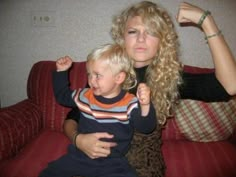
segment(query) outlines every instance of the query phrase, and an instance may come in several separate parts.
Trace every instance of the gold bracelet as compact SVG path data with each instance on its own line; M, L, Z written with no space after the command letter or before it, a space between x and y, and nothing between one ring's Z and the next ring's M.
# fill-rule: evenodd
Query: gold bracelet
M213 37L219 36L223 34L222 33L220 29L218 32L210 35L206 35L205 38L205 40L207 40Z
M207 16L211 14L211 12L207 10L206 12L205 10L201 17L198 23L198 26L201 27L203 23L203 22Z

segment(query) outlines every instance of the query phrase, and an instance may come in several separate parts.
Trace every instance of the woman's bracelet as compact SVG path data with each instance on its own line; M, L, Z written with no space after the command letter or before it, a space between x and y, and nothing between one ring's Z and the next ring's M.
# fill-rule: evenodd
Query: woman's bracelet
M207 10L206 12L205 10L201 17L198 23L198 26L201 27L203 23L203 22L207 16L211 14L211 12Z
M77 148L76 143L76 139L79 134L80 133L76 132L73 134L72 142Z
M210 35L206 35L205 37L205 41L206 39L208 42L208 38L209 40L210 38L222 35L222 33L220 29L219 31L215 33Z

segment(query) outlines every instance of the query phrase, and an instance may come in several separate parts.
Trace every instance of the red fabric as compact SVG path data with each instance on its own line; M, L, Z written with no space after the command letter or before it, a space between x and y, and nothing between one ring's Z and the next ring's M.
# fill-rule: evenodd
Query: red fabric
M234 125L236 125L236 99L233 99L227 102L217 102L209 103L201 101L185 99L186 100L180 100L179 106L178 104L175 111L175 118L176 124L182 134L189 140L200 142L204 142L224 140L228 139L232 134L234 129Z
M196 74L201 73L211 73L215 71L213 68L204 68L193 66L185 65L184 67L184 71L190 73Z
M38 108L32 101L28 100L25 100L15 105L1 109L0 110L0 160L2 160L11 157L19 152L20 149L37 135L42 127L42 119L41 114Z
M235 146L230 143L226 141L207 143L202 143L186 141L165 141L162 147L162 149L167 168L166 177L236 177L236 172L235 168L236 166L236 150Z
M236 124L234 127L234 131L231 137L230 138L230 142L236 145Z
M68 138L64 136L64 134L60 132L57 132L49 130L44 130L38 137L24 148L22 152L13 159L10 160L4 163L0 164L0 177L37 177L41 170L45 168L49 162L58 158L63 154L66 153L69 142Z
M186 140L186 139L183 135L179 130L178 125L177 127L176 122L174 118L169 118L171 119L168 119L166 124L163 128L162 133L162 139L163 141L170 140Z
M70 109L59 105L55 100L52 87L52 72L56 69L55 67L56 65L54 61L40 61L33 66L29 76L27 89L28 97L35 101L36 104L38 104L43 115L43 126L53 130L62 131L62 125L67 114ZM80 88L84 87L87 82L87 78L86 71L85 62L75 62L71 71L70 76L71 88Z
M40 61L33 66L28 79L27 91L29 99L19 103L6 109L0 109L0 157L5 159L0 161L0 177L37 177L39 172L46 167L47 163L63 155L66 151L69 141L62 132L62 125L69 108L65 108L57 104L54 98L52 87L52 72L55 68L55 61ZM220 176L225 177L231 177L236 176L235 172L236 162L236 149L235 145L231 144L227 141L212 143L202 143L192 142L184 140L173 119L169 119L162 135L163 141L163 146L162 148L167 168L167 177L216 177ZM87 81L86 73L85 62L78 62L74 64L70 74L71 88L77 88L84 87ZM185 67L186 71L190 72L207 71L211 72L214 70L201 70L196 67Z

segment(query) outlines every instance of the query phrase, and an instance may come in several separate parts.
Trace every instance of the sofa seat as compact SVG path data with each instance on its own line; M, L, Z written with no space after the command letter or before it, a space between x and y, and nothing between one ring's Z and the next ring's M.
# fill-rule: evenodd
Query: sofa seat
M172 141L164 141L162 149L166 166L166 177L236 177L236 159L235 161L236 153L236 147L231 142L225 141L206 143L193 142L182 140ZM63 133L50 130L43 130L31 143L27 144L23 150L13 159L0 163L0 168L1 170L0 177L20 177L24 176L29 177L36 177L42 169L46 167L49 162L58 158L67 151L67 145L70 143L68 139Z
M227 141L211 142L205 143L201 142L181 141L165 141L163 144L162 149L167 169L166 173L166 177L236 177L236 147L231 143Z
M45 129L47 130L45 130L41 131L39 135L31 142L25 146L23 150L13 159L8 160L3 163L0 163L0 167L1 171L0 176L3 177L37 177L37 176L42 169L46 167L49 162L56 159L66 152L67 150L67 146L70 142L68 138L61 132L54 131Z

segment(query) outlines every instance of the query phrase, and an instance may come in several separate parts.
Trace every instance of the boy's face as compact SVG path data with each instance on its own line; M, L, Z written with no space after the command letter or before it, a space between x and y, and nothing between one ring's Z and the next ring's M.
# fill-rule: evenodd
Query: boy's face
M118 95L120 91L120 85L117 81L117 75L114 75L114 74L109 66L105 60L101 59L93 61L89 61L87 64L88 82L90 87L93 91L94 95L100 95L106 98L112 98Z

